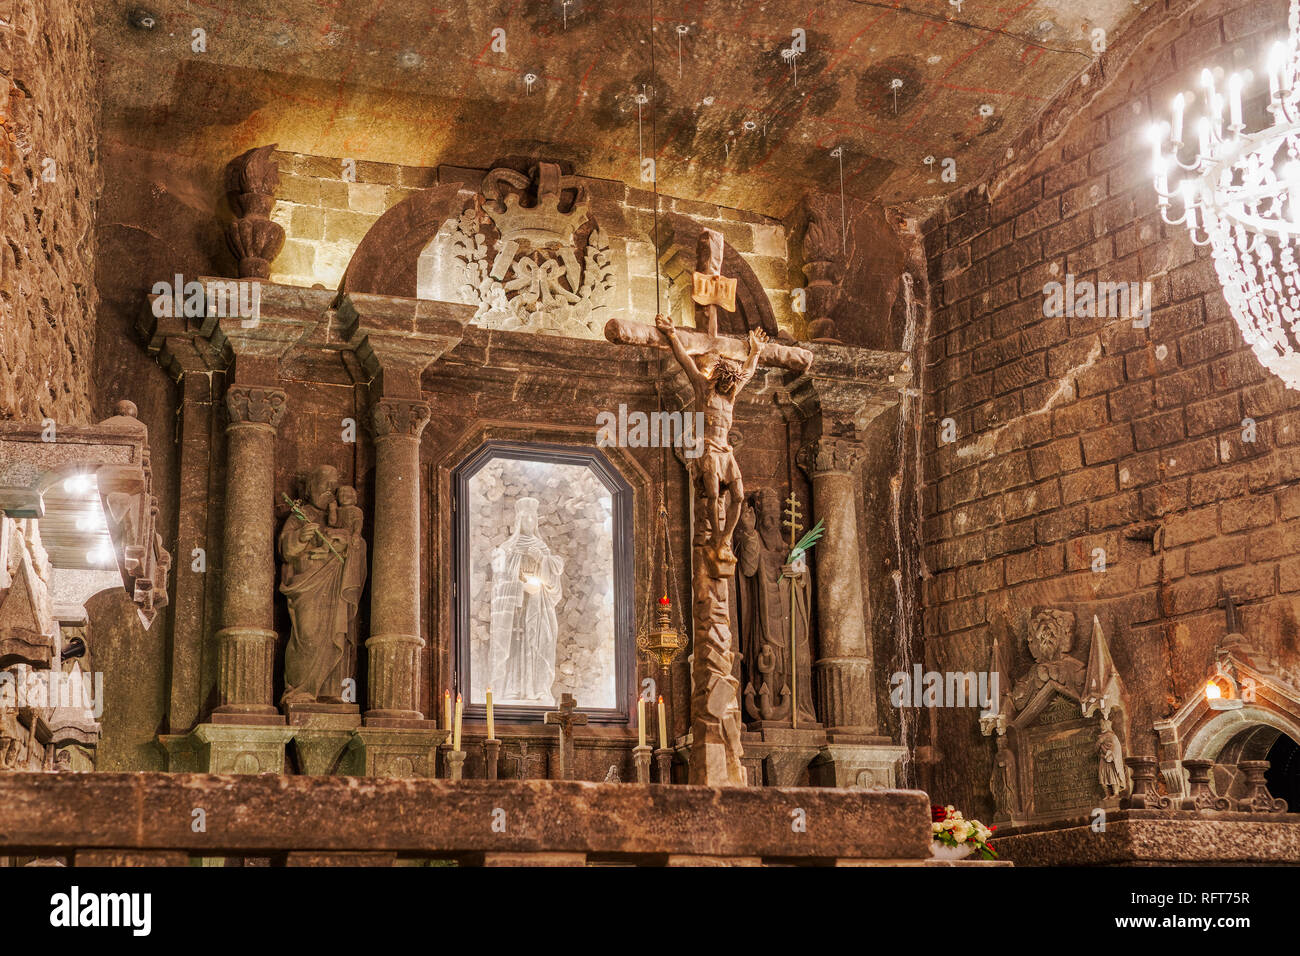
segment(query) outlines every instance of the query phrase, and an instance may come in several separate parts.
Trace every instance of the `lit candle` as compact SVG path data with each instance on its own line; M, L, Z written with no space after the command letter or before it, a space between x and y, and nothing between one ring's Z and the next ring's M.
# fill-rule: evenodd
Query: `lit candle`
M645 717L645 700L644 696L638 696L637 712L638 722L638 746L643 747L646 745Z
M1208 91L1207 98L1207 102L1211 102L1214 96L1215 88L1213 73L1209 68L1204 68L1201 74L1201 85Z
M667 726L665 712L665 704L663 696L661 694L658 699L658 724L660 749L667 749Z
M1173 100L1173 118L1171 140L1176 145L1181 144L1183 127L1184 114L1186 102L1184 94L1180 92Z
M450 692L448 689L444 696L444 729L450 732L452 729L452 704Z
M1199 150L1202 158L1208 158L1210 154L1210 120L1206 117L1201 117L1198 123Z
M1280 97L1281 81L1285 63L1286 49L1284 43L1278 42L1271 47L1268 63L1268 68L1270 87L1270 96L1274 101Z
M493 699L491 687L486 689L487 738L489 739L495 739L494 726Z
M1230 128L1238 129L1244 126L1242 119L1242 106L1241 95L1243 83L1240 74L1234 73L1229 80Z
M462 696L458 694L456 699L455 718L453 738L453 750L459 752L461 749L461 737L463 706Z

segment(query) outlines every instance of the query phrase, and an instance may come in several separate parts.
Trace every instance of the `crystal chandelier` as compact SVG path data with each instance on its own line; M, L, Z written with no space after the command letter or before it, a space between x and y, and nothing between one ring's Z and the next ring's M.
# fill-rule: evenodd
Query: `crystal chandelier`
M1244 338L1262 364L1291 388L1300 389L1300 268L1295 251L1300 240L1300 87L1296 86L1300 62L1300 0L1290 0L1289 43L1276 42L1267 58L1272 125L1248 134L1242 119L1243 76L1233 73L1226 81L1226 98L1216 87L1214 74L1206 68L1201 75L1205 113L1195 122L1196 155L1189 164L1182 161L1186 99L1182 92L1174 98L1172 122L1152 125L1155 187L1162 221L1171 225L1186 224L1195 246L1209 245L1225 298ZM1180 205L1183 213L1175 219L1170 214ZM1180 177L1171 189L1170 174Z

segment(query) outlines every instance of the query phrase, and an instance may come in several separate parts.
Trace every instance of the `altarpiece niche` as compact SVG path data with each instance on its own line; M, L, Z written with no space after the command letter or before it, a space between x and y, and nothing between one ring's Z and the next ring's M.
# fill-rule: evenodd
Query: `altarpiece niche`
M631 488L597 453L568 447L489 442L459 467L455 479L457 604L456 681L471 715L486 708L486 691L491 688L495 712L505 719L539 720L568 693L595 719L626 720L631 614Z

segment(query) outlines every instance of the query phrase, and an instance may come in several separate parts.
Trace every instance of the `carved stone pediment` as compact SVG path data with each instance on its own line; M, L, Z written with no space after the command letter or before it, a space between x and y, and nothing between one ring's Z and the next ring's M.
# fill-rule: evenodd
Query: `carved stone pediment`
M562 175L556 164L540 162L526 176L510 168L491 169L484 178L479 196L441 230L450 266L459 271L459 293L463 301L477 305L474 323L494 329L546 332L581 337L599 337L609 316L610 296L616 281L608 237L588 214L588 203L576 177Z

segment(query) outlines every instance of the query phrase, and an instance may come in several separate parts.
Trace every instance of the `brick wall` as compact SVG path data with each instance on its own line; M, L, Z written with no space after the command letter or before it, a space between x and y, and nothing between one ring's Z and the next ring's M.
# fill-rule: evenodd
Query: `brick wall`
M62 424L91 421L91 372L96 306L92 228L100 175L96 155L98 119L87 5L61 0L0 0L0 418L38 420L49 417Z
M1175 92L1193 87L1203 66L1257 70L1253 91L1268 84L1257 72L1269 43L1286 35L1285 0L1207 0L1182 17L1157 27L1109 78L1091 70L1096 93L1057 136L1015 150L1030 159L954 199L924 227L933 299L926 355L924 614L927 664L940 670L984 670L993 638L1014 648L1012 677L1026 672L1025 624L1030 607L1042 604L1074 611L1079 621L1075 655L1086 659L1092 615L1099 616L1130 696L1129 751L1154 753L1151 723L1201 686L1226 620L1217 603L1225 590L1241 602L1245 633L1279 657L1281 669L1300 674L1300 448L1300 392L1286 390L1247 350L1228 310L1207 250L1193 248L1183 227L1165 227L1157 216L1145 129L1152 120L1166 118ZM992 744L980 735L974 710L936 709L929 717L938 756L935 796L988 813ZM1044 315L1044 286L1071 273L1077 281L1152 282L1153 311L1150 329L1135 329L1130 319ZM1247 103L1248 126L1262 122L1262 100ZM957 440L941 442L943 420L951 418ZM1104 549L1105 572L1093 570L1097 549ZM1254 441L1245 440L1247 417L1256 423Z

